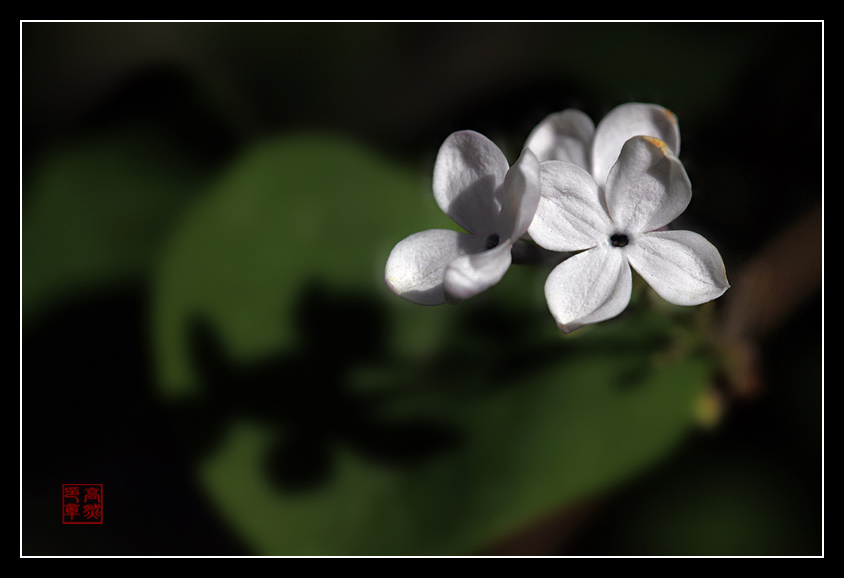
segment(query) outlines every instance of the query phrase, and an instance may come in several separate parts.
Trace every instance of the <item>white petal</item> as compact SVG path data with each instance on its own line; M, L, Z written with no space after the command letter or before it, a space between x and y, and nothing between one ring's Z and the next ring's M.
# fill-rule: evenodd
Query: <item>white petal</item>
M617 162L610 171L605 189L606 201L609 214L622 231L632 233L652 231L668 224L683 212L691 200L691 185L683 166L663 141L652 137L633 137L625 143Z
M495 194L501 207L501 211L495 232L503 239L517 240L526 232L534 216L540 197L540 163L532 151L528 149L524 149L520 157L507 173L504 181Z
M640 135L656 137L666 143L674 156L679 156L680 142L679 128L676 117L672 112L658 105L637 103L627 103L614 108L600 121L596 129L592 147L592 173L601 187L605 184L608 173L616 161L625 142L632 137Z
M480 235L486 235L492 232L498 215L499 209L493 194L503 181L509 167L507 160L502 151L486 137L474 131L460 131L450 135L441 146L435 163L433 181L433 192L439 207L459 225L468 231Z
M490 250L460 257L451 262L446 269L444 283L446 298L451 302L463 300L473 296L496 284L501 279L508 269L511 263L511 242L505 242Z
M632 289L632 275L622 250L604 247L598 247L578 254L564 261L551 272L545 284L545 293L548 306L560 329L566 333L573 331L584 325L601 321L617 316L625 309L629 302Z
M541 164L541 196L536 213L528 231L532 239L541 246L552 251L575 251L593 247L613 233L613 225L601 203L600 191L594 180L588 172L573 164L560 161L546 161Z
M446 267L453 261L467 253L479 250L478 241L468 234L450 230L434 229L416 233L399 242L393 249L388 258L385 270L385 281L389 288L398 295L414 303L425 305L436 305L446 303L443 282Z
M528 137L525 146L531 149L537 156L540 161L551 160L559 160L573 163L587 170L589 169L589 154L595 129L592 120L583 112L573 109L569 109L549 115L535 127Z
M729 288L723 261L717 249L703 237L690 231L658 231L635 237L625 249L631 266L644 278L659 295L669 302L679 305L697 305L719 297Z

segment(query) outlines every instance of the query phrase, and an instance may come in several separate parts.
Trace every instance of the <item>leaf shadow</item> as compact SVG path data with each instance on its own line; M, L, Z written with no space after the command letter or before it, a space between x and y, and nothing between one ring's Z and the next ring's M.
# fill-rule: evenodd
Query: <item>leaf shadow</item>
M224 349L220 337L206 320L197 317L191 322L190 337L193 360L199 371L205 390L201 398L184 403L180 409L189 425L185 433L198 450L209 453L218 444L227 424L237 418L245 418L268 426L275 436L265 458L265 473L281 491L305 491L315 489L329 480L334 470L334 451L342 445L359 456L397 469L425 460L456 446L461 439L458 428L435 415L417 411L397 418L390 410L393 397L387 392L358 391L352 386L350 376L354 368L367 363L375 363L385 355L386 325L384 308L369 296L338 291L330 291L317 282L305 285L297 310L300 347L256 362L234 362Z

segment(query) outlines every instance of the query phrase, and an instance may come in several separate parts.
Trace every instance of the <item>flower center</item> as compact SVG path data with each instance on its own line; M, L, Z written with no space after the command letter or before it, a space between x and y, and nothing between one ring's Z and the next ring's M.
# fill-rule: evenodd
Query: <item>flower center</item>
M489 235L486 239L485 244L485 250L489 250L495 247L499 244L500 240L499 236L494 233Z
M616 247L623 247L627 245L629 241L628 237L623 234L615 234L610 237L611 246Z

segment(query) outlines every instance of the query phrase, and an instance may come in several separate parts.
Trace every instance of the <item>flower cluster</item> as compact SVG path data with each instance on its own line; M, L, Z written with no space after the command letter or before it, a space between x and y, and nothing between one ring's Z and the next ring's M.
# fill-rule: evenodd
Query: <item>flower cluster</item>
M679 158L680 138L676 116L658 105L630 103L613 108L597 126L582 112L571 109L547 116L530 134L519 159L511 168L501 150L486 137L470 130L451 134L439 150L434 169L433 188L437 204L468 233L439 229L423 231L407 237L395 246L386 262L385 283L398 295L415 303L429 305L461 301L490 287L500 280L511 265L513 245L523 237L552 252L572 253L550 272L544 288L550 312L563 332L615 317L629 305L632 288L632 268L664 299L677 305L698 305L719 297L729 288L722 259L716 248L697 233L666 228L689 206L692 185Z

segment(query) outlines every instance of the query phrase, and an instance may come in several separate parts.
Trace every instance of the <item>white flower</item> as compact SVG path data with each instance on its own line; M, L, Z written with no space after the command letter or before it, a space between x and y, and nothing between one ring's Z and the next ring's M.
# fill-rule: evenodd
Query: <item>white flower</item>
M524 145L534 151L540 161L559 160L573 163L591 173L599 186L604 187L610 169L615 163L625 142L631 137L639 135L657 137L665 143L674 156L679 156L680 138L676 116L666 108L654 104L626 103L611 110L600 122L596 129L590 117L578 110L570 109L549 115L533 129Z
M668 143L652 136L636 136L624 142L616 161L601 181L602 165L593 156L591 174L582 165L556 160L541 162L541 200L528 232L536 243L549 250L563 252L581 251L553 269L545 283L545 295L550 310L561 329L567 333L585 325L615 317L625 309L630 299L632 287L632 266L662 298L677 305L697 305L719 297L729 288L721 255L714 246L693 231L658 231L681 214L691 201L691 186L684 168ZM595 144L602 133L599 125L592 146L592 152L603 149Z
M459 301L475 295L497 283L511 265L511 247L526 231L534 215L539 199L539 162L532 151L525 149L515 164L510 168L503 152L485 136L473 131L460 131L449 136L439 150L434 169L433 188L435 198L441 209L468 233L442 229L435 229L418 232L399 242L389 254L385 271L385 280L390 289L400 296L417 304L434 305Z

